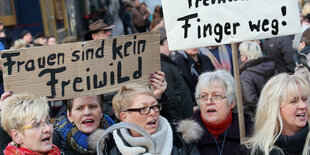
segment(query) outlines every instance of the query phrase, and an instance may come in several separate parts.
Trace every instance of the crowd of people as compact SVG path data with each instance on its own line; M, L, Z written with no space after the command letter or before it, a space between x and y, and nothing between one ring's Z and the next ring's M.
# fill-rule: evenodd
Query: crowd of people
M110 127L119 122L128 122L133 123L141 127L154 139L153 143L132 129L121 129L115 130L103 139L101 145L103 154L116 155L120 154L129 155L147 154L174 155L201 155L209 154L230 155L239 154L250 155L254 154L289 155L308 155L310 151L309 108L310 86L310 47L310 3L306 3L301 12L301 23L303 32L298 49L292 48L293 36L284 36L261 40L246 41L238 44L238 48L240 79L244 112L244 120L246 138L241 139L239 132L239 118L236 110L237 102L237 93L233 70L232 51L230 45L221 45L175 51L169 51L162 7L156 6L152 15L146 4L136 0L121 2L120 9L118 13L123 25L123 34L138 33L150 31L160 31L160 51L161 71L150 74L149 85L134 83L123 86L115 93L111 94L111 106L106 103L106 94L100 95L77 97L69 100L48 102L45 97L35 97L31 94L16 94L11 91L4 92L3 86L2 71L0 73L0 93L2 94L0 102L1 119L0 140L1 154L66 154L97 154L96 146L100 136ZM13 42L5 32L4 24L0 21L0 51L6 49L32 48L36 46L47 46L59 43L55 36L47 36L42 33L37 33L33 38L31 32L25 29L21 33L21 38ZM89 18L91 19L87 33L83 34L83 41L105 39L112 36L112 30L115 26L114 21L98 12L93 7ZM70 36L61 41L64 43L70 43L78 41L78 37ZM106 16L110 14L107 10L103 9Z

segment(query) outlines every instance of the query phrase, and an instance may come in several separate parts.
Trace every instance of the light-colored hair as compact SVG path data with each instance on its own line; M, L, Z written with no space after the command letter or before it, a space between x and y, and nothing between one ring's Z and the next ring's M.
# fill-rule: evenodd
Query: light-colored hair
M129 108L133 102L136 96L137 97L139 95L144 94L152 96L155 98L156 98L155 96L149 88L148 86L140 84L135 83L131 83L121 87L120 89L114 97L113 96L112 104L115 114L115 115L119 120L120 118L120 113L123 112Z
M255 59L261 57L262 57L262 53L261 48L256 42L246 41L247 42L242 42L239 46L240 55L244 55L247 56L248 60Z
M262 151L265 155L269 155L269 151L273 149L281 150L282 149L274 145L277 139L281 135L283 128L283 122L280 111L281 103L291 96L297 96L310 97L310 90L309 86L306 81L302 78L298 76L294 75L290 75L283 73L271 78L268 82L267 82L262 91L260 97L257 107L257 110L255 120L255 126L253 136L242 140L242 143L246 145L246 147L252 149L251 154L255 154L256 151ZM303 154L307 154L309 141L309 133L304 148ZM299 94L298 89L301 89L302 94ZM309 108L308 111L309 114Z
M228 105L232 104L236 99L236 93L235 95L236 89L236 87L234 79L230 73L225 70L216 70L212 72L206 72L200 75L199 78L196 88L195 94L195 98L198 98L201 92L205 87L209 87L213 85L214 81L216 81L221 85L222 85L226 92L226 94L228 101ZM197 100L197 104L199 105L199 100Z
M40 122L42 118L46 115L49 115L49 107L46 98L42 97L34 97L33 95L25 94L13 94L13 95L4 100L4 105L1 112L1 124L4 130L9 134L12 129L21 130L24 125L30 121L35 120L36 122Z
M302 15L305 16L310 13L310 2L308 2L304 4L302 8Z

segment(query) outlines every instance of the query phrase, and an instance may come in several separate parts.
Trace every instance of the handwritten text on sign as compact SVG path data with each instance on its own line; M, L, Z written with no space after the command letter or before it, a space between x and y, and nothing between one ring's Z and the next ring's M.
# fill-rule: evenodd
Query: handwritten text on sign
M197 47L225 44L249 40L268 38L277 36L293 34L299 33L301 31L299 14L297 1L293 0L181 0L162 0L162 2L167 32L169 49L171 50L186 49Z
M160 70L159 45L159 33L153 32L141 34L119 37L96 41L82 42L36 48L4 51L1 55L2 61L5 90L11 90L15 93L30 93L39 96L45 96L51 100L55 100L66 99L86 95L96 95L114 91L121 86L130 82L135 82L147 84L150 73L155 71Z

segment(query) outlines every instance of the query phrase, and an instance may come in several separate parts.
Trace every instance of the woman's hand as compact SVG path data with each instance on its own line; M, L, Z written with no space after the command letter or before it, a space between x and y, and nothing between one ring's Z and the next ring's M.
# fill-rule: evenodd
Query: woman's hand
M3 106L4 102L5 99L13 94L13 91L8 91L6 92L1 95L0 102L0 112Z
M151 74L150 75L150 79L151 89L153 93L156 97L158 99L160 99L162 94L163 94L167 87L167 83L165 79L165 74L163 72L159 71Z

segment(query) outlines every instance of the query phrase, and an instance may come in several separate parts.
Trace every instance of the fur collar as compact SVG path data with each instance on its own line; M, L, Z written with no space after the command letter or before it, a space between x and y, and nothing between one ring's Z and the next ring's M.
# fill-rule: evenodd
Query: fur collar
M196 121L187 119L179 122L176 129L177 129L177 132L181 133L183 140L184 138L185 143L190 144L188 143L196 142L200 139L203 134L203 130L202 128Z
M264 57L260 57L256 59L249 60L242 65L240 69L240 73L246 69L246 68L257 65L263 62L272 61L272 58L269 56L262 56Z
M97 143L98 142L100 137L102 136L100 135L103 135L105 130L103 129L97 129L97 130L90 134L87 140L88 142L89 149L92 150L96 151ZM101 142L101 148L104 148L104 142L106 138L107 137L104 137Z

